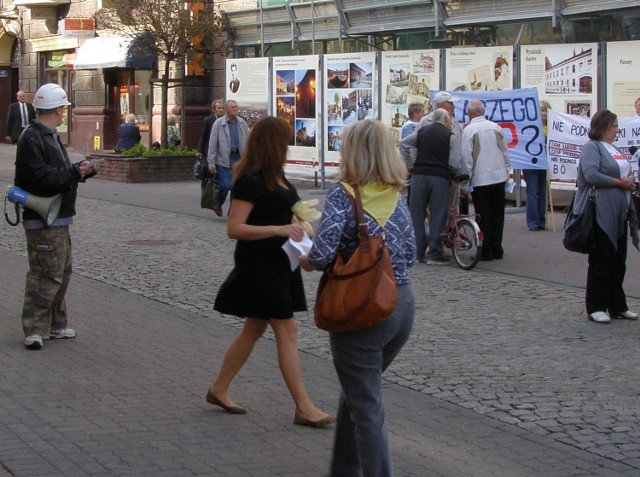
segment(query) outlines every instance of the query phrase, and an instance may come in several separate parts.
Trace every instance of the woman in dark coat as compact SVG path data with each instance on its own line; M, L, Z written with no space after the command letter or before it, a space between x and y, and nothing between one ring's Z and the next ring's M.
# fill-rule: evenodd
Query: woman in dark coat
M125 122L121 125L119 133L119 139L114 149L116 153L120 153L122 151L130 148L139 143L141 138L139 127L135 123L136 117L133 113L126 116Z

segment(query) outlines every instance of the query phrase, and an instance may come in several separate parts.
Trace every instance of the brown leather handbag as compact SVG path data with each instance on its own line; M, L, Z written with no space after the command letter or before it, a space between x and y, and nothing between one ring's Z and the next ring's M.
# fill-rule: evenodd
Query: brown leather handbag
M319 329L335 333L356 331L371 327L384 320L394 311L397 300L397 290L390 256L382 235L370 236L363 210L361 198L358 187L354 185L355 199L349 195L358 221L359 245L346 263L339 252L334 262L323 274L318 287L314 312L314 320Z

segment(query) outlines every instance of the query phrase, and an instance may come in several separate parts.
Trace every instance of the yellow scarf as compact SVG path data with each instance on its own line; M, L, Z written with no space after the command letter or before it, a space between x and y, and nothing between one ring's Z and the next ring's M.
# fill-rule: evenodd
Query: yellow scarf
M373 183L374 184L360 185L359 189L364 210L372 217L383 227L384 227L397 205L399 194L398 189L392 186ZM350 184L341 181L340 183L351 196L355 197L354 189Z

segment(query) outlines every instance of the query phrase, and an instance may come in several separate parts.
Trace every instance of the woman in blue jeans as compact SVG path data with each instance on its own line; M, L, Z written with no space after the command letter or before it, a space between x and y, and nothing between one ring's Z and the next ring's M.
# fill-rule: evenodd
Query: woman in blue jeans
M416 251L414 233L406 202L399 192L406 185L407 169L394 144L392 135L384 124L376 120L363 120L355 123L346 129L342 140L339 183L328 192L325 208L309 254L300 258L301 266L306 270L322 270L332 263L337 253L349 258L358 245L357 221L349 197L353 192L352 183L359 186L370 235L384 234L393 266L398 295L396 308L388 318L371 328L354 332L330 334L330 345L335 368L342 388L339 405L331 470L331 477L380 477L393 475L391 455L385 424L385 414L382 396L382 374L401 350L409 337L414 319L415 306L407 270L415 261Z
M547 168L543 169L524 169L523 173L526 184L526 219L527 225L530 231L542 231L546 229L545 221L547 205ZM542 100L540 103L540 111L546 148L547 128L547 110L552 108L549 102Z

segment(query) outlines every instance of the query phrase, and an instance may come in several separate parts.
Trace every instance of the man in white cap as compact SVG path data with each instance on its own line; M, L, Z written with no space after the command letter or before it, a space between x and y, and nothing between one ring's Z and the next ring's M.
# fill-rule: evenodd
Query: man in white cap
M86 160L73 165L55 129L63 123L65 107L70 105L65 90L56 84L48 83L39 88L33 102L37 118L31 121L20 137L17 144L15 168L15 185L28 193L41 197L52 197L59 194L63 197L57 219L49 227L36 211L27 208L23 209L23 223L27 243L29 270L27 274L22 319L22 324L25 337L24 344L27 349L38 350L43 348L43 340L75 338L77 332L67 327L67 318L65 295L72 274L71 246L68 226L73 223L78 183L95 174L94 167Z
M417 132L422 128L434 122L433 116L436 109L443 109L448 112L452 120L451 131L460 144L462 136L462 129L459 123L454 116L455 102L459 101L459 98L453 96L449 93L445 91L440 91L435 96L433 102L435 106L434 111L422 118L416 127L414 132L407 137L400 146L401 153L405 161L410 161L411 151L417 147Z
M440 91L434 96L433 103L435 106L434 110L428 115L423 117L416 127L414 132L402 140L399 147L401 154L406 162L410 172L414 169L408 165L414 162L417 153L418 135L419 130L434 123L434 114L436 110L441 109L446 110L451 119L451 124L450 129L453 135L452 138L456 143L456 149L460 151L462 136L462 129L459 123L454 116L454 112L455 108L454 103L459 101L460 99L445 91ZM468 199L466 190L461 190L460 195L460 207L461 213L468 213ZM449 203L451 203L459 185L457 184L449 188Z

